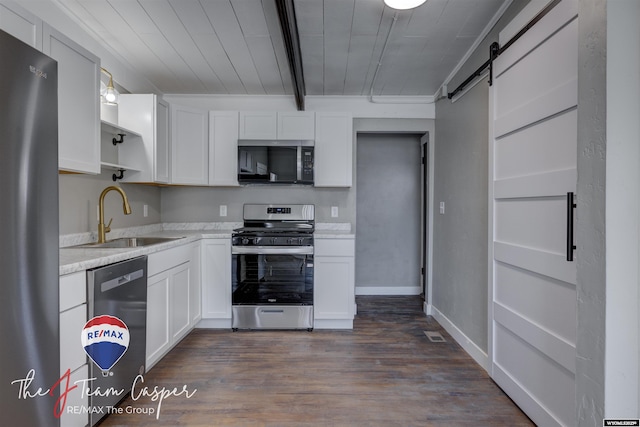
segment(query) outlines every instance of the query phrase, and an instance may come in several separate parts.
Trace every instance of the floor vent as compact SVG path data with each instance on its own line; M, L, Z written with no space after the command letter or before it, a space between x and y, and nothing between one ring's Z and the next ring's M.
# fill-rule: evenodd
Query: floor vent
M438 332L434 331L424 331L424 333L431 342L446 342L446 341L442 335Z

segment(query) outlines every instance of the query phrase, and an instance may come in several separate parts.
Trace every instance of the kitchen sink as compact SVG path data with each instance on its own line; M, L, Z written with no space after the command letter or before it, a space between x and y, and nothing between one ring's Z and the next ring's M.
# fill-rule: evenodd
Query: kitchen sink
M131 248L148 246L168 242L181 238L183 237L129 237L125 238L120 238L101 243L92 243L74 246L76 248L94 248L98 249L119 248Z

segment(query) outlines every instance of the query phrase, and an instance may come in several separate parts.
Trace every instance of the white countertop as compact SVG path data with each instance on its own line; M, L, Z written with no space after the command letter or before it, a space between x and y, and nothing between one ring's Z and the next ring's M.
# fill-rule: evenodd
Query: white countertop
M146 255L189 243L202 239L231 239L231 230L204 230L202 231L163 231L142 235L136 235L136 237L178 237L177 239L158 244L135 248L84 248L70 247L60 248L60 261L59 274L63 275L98 267L144 255Z
M60 248L60 261L59 274L63 275L98 267L157 252L203 239L230 239L233 228L239 228L242 224L235 223L197 223L179 224L171 223L115 230L107 236L109 240L124 237L177 237L178 239L158 244L135 248L79 248L73 246L89 243L96 240L94 232L62 236L60 238L61 245L66 246ZM351 233L350 224L317 224L314 237L318 239L355 239L355 234Z

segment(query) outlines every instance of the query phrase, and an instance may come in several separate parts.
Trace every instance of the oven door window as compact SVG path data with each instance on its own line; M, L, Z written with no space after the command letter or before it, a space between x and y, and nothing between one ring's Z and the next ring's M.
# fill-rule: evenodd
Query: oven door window
M232 304L237 305L244 305L269 304L280 305L284 304L307 305L313 305L313 255L295 254L234 254L232 273L233 278L232 295Z

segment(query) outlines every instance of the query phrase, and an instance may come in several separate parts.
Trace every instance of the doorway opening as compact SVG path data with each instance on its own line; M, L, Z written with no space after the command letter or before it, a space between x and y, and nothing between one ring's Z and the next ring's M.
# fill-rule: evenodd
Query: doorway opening
M357 295L418 295L423 293L423 233L422 166L422 134L400 133L359 133L356 151L356 263L355 270Z

